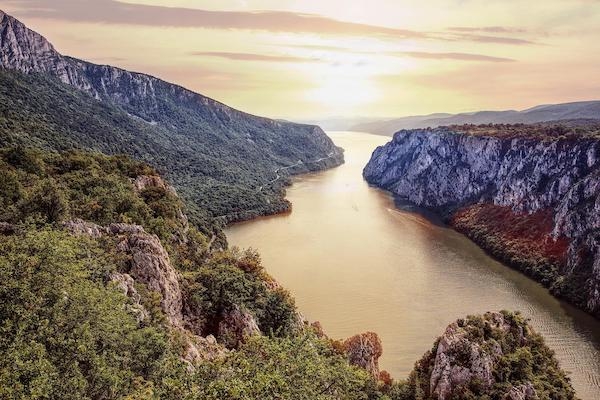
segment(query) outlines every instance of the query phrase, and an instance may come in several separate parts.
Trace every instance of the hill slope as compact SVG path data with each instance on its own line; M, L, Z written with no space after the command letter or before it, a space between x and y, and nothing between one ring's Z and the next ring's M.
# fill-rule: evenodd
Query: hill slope
M537 106L523 111L510 110L506 111L484 111L456 114L435 114L420 116L412 116L382 121L378 121L354 125L351 130L368 132L376 134L392 136L394 132L403 129L421 129L431 127L470 124L505 124L546 122L564 120L589 119L600 119L600 101L584 101L569 103Z
M17 20L0 11L0 67L22 73L3 73L3 115L20 115L23 125L4 125L2 136L54 149L74 146L99 150L110 154L125 153L149 162L167 176L197 213L204 210L209 217L222 216L227 221L286 210L290 206L283 198L282 187L286 180L278 180L272 185L266 185L275 177L277 168L295 165L285 173L297 173L331 167L343 163L343 154L319 127L278 121L246 114L209 98L151 76L104 65L98 65L62 55L42 36L30 30ZM25 134L28 139L16 139L17 131ZM30 116L23 116L22 105ZM35 130L31 125L35 120Z

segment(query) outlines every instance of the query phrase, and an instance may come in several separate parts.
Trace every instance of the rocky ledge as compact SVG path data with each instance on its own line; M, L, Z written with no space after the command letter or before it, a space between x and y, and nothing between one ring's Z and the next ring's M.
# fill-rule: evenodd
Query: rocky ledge
M600 141L600 126L566 124L560 125L463 126L399 131L389 143L376 149L362 174L369 183L391 192L396 196L413 204L435 210L445 217L451 225L471 238L498 258L546 285L557 296L565 299L600 318Z

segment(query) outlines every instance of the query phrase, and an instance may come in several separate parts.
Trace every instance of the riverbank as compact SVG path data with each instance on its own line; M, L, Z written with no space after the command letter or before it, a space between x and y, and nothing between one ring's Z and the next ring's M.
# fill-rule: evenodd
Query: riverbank
M375 147L384 144L388 138L356 133L330 133L336 144L345 148L346 163L338 168L294 177L286 195L294 208L292 213L262 218L226 227L226 234L231 245L259 250L266 270L293 294L299 309L312 321L319 320L325 330L332 338L347 338L359 332L376 331L383 341L383 354L379 365L396 377L405 377L412 371L414 364L452 320L500 309L520 310L556 353L564 369L570 372L579 396L585 400L594 400L600 391L600 323L588 315L552 297L541 285L493 259L463 235L442 224L432 223L414 208L409 211L398 209L390 193L370 187L361 177L361 171Z

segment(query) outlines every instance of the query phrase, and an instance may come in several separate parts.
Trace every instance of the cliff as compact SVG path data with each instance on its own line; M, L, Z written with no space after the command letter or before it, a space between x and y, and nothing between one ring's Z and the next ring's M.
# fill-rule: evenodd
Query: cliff
M363 173L368 182L391 192L398 197L420 206L432 209L447 217L449 223L470 237L493 254L545 284L556 295L564 298L596 316L600 316L600 250L598 238L600 200L598 196L600 143L597 126L578 127L574 126L526 125L488 126L466 126L397 132L391 142L375 150Z

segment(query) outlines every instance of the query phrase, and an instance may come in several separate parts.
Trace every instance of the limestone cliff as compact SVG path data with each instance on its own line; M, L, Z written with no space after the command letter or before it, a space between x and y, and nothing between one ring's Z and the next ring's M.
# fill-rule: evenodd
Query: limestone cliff
M565 373L558 368L558 363L539 335L532 331L520 315L505 312L466 317L449 325L443 334L416 365L409 378L408 385L411 398L444 400L460 398L488 398L508 400L531 400L545 398L575 399L575 394Z
M600 141L595 135L598 127L535 126L516 125L512 126L473 126L404 131L397 132L391 142L376 149L363 173L368 182L391 192L398 197L420 206L436 210L448 218L449 222L498 257L542 282L556 294L567 299L596 316L600 316L600 298L599 193Z

